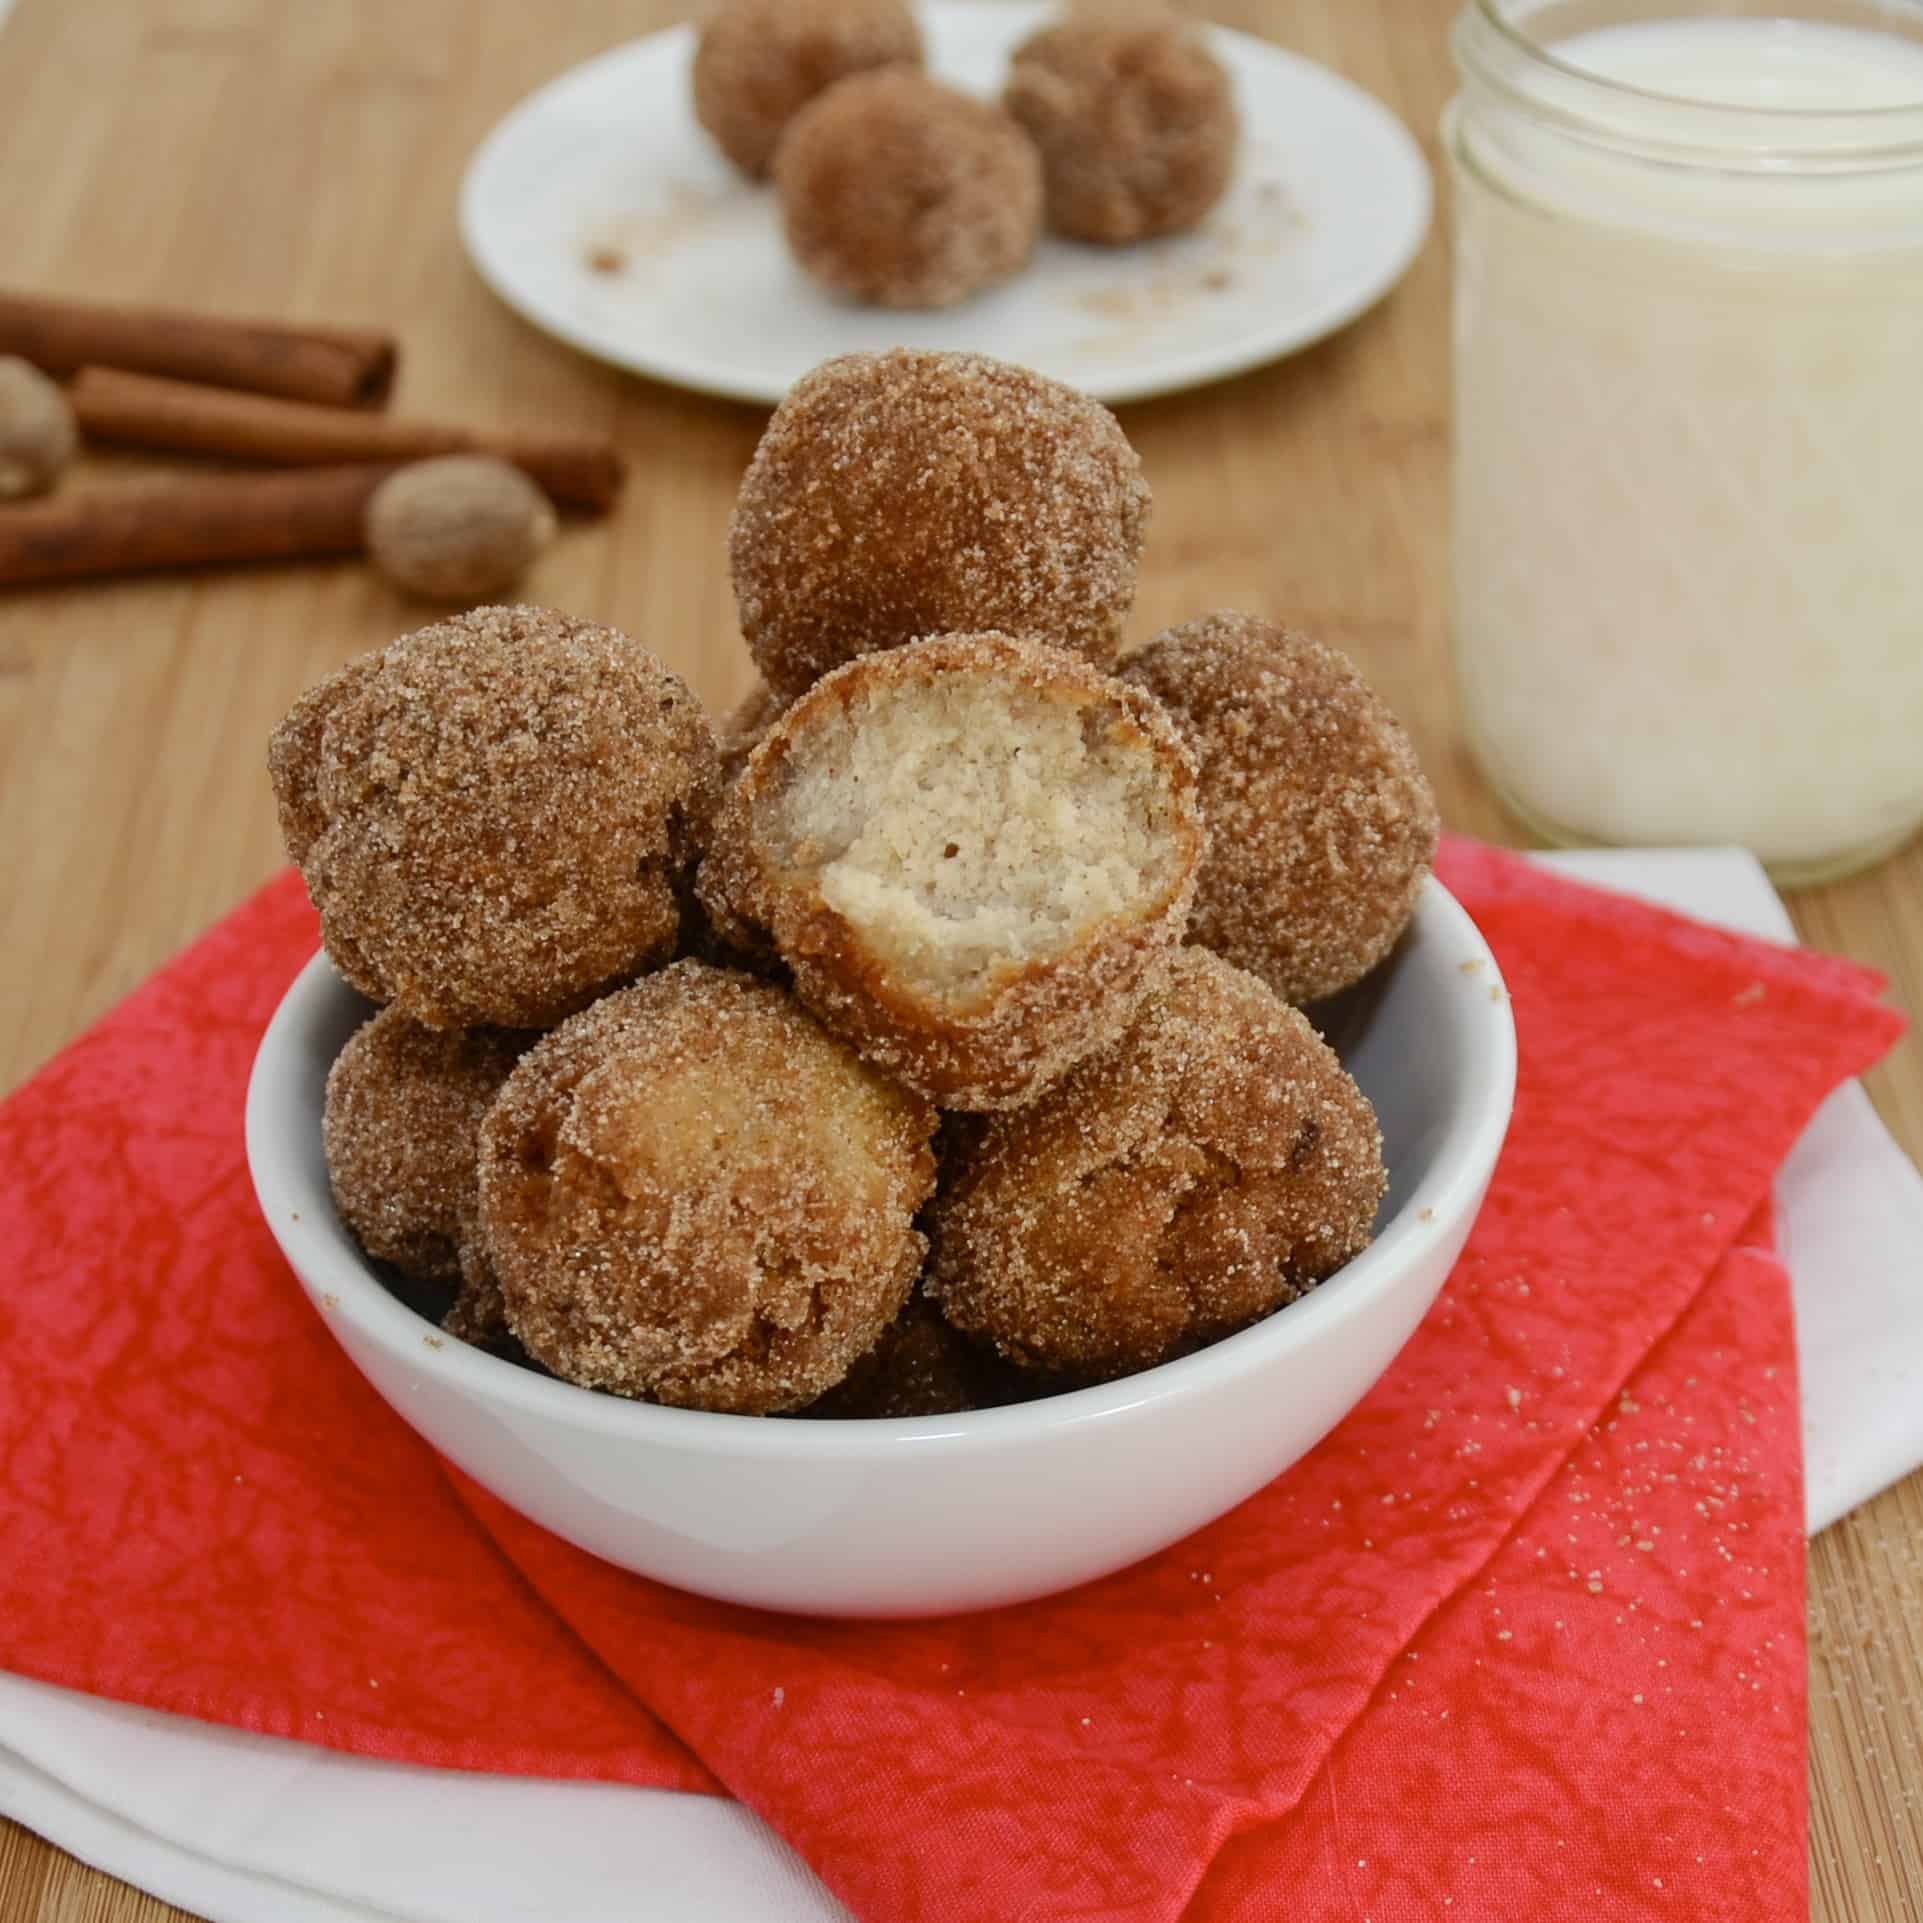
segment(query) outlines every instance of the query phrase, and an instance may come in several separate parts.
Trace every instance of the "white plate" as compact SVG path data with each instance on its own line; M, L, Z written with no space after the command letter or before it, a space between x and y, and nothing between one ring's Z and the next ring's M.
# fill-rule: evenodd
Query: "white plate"
M1236 179L1226 199L1197 233L1117 251L1046 240L1029 270L995 291L941 313L901 313L844 305L812 283L787 253L771 191L748 184L722 158L693 118L688 77L694 32L680 26L622 46L565 74L517 106L487 137L469 165L459 204L464 245L485 281L527 320L585 352L642 374L731 398L772 403L806 370L837 353L897 345L982 351L1029 366L1110 402L1144 398L1231 375L1298 349L1349 322L1395 285L1425 238L1433 198L1426 165L1405 127L1374 98L1315 63L1243 34L1210 28L1211 45L1233 74L1246 134ZM932 71L989 97L999 94L1010 50L1055 11L1052 7L940 0L922 11Z

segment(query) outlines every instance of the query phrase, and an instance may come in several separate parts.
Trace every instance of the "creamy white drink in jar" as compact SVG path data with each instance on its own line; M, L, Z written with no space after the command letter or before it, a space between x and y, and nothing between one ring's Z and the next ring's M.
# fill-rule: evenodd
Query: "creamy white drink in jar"
M1457 186L1455 654L1464 725L1479 762L1518 814L1557 841L1741 843L1790 881L1841 871L1887 852L1923 821L1923 3L1825 5L1822 18L1666 17L1647 4L1475 2L1456 28L1464 85L1446 123Z

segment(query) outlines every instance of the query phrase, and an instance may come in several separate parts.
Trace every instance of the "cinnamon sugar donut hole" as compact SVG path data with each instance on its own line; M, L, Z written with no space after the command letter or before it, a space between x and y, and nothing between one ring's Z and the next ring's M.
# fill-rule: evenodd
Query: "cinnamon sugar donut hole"
M840 1381L902 1309L925 1252L912 1220L933 1187L935 1111L832 1040L782 989L686 960L602 999L528 1051L481 1126L479 1223L508 1326L537 1362L578 1385L694 1408L758 1415L803 1407Z
M1003 630L1070 647L1102 667L1112 664L1131 602L1151 502L1138 460L1110 412L1064 385L984 356L899 350L831 359L797 382L774 413L744 478L730 530L732 573L743 634L771 690L792 699L841 662L933 634Z
M702 23L693 62L692 83L696 118L736 166L753 178L765 177L789 121L815 96L846 77L892 63L920 63L922 38L907 0L719 0Z
M845 1379L804 1412L811 1417L845 1419L889 1419L959 1413L992 1405L997 1360L984 1354L942 1317L918 1289L872 1348L856 1360Z
M322 1124L323 1148L337 1212L369 1256L416 1280L444 1282L459 1278L459 1246L474 1213L479 1123L529 1038L523 1034L493 1030L452 1031L428 1029L394 1006L379 1011L352 1036L337 1057L327 1077Z
M1013 57L1003 103L1036 143L1043 166L1048 224L1055 232L1084 241L1117 246L1195 227L1221 199L1232 177L1240 134L1231 80L1196 28L1158 9L1133 9L1108 18L1093 13L1046 28L1023 44Z
M731 710L714 723L723 786L731 786L739 776L753 750L789 704L758 680Z
M523 1353L507 1322L504 1303L478 1220L478 1144L477 1140L476 1205L460 1244L458 1286L455 1298L442 1317L441 1328L466 1344L500 1354Z
M1256 979L1202 949L1185 949L1119 1044L1081 1065L1034 1103L951 1141L932 1218L934 1247L926 1288L947 1317L1022 1366L1060 1372L1085 1383L1130 1374L1229 1335L1299 1296L1366 1246L1385 1183L1378 1126L1367 1100L1303 1017Z
M626 635L544 609L485 607L405 636L305 694L271 738L269 762L286 842L319 911L326 949L349 984L435 1028L544 1028L674 951L688 882L721 786L712 730L686 685Z
M691 894L684 924L681 956L703 960L720 967L737 969L788 985L786 971L764 932L723 913ZM790 704L758 681L714 723L724 792L739 779L752 753Z
M1434 796L1405 729L1338 650L1250 615L1222 612L1165 632L1126 664L1124 678L1159 699L1202 764L1202 801L1214 834L1190 922L1189 938L1261 977L1286 1000L1298 1006L1348 989L1387 955L1412 917L1437 845L1440 821Z
M1206 839L1190 756L1157 704L1063 650L989 633L939 637L846 664L797 701L769 731L724 803L696 889L720 927L765 930L810 1009L866 1056L949 1109L992 1110L1019 1105L1121 1030L1180 940Z
M1041 161L1031 140L1006 112L899 66L840 81L797 113L777 149L773 170L788 245L803 268L830 291L850 300L896 309L936 309L953 305L1012 276L1029 260L1041 235L1043 198Z

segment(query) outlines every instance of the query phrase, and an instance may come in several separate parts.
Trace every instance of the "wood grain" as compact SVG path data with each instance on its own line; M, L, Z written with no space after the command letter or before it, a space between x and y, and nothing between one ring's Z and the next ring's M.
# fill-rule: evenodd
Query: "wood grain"
M463 160L493 119L550 74L683 11L668 0L411 0L407 6L289 0L22 0L0 39L0 181L8 182L8 279L50 291L392 327L407 343L396 405L417 416L611 434L634 464L632 483L606 524L569 530L537 567L527 594L630 629L719 705L749 682L726 587L722 542L733 491L762 416L640 383L577 358L528 330L488 297L460 257L451 210ZM280 863L260 752L269 727L302 687L350 656L414 624L417 613L353 562L28 592L0 599L0 1083L12 1086ZM1411 725L1455 828L1514 839L1457 743L1447 665L1448 260L1446 218L1397 296L1353 330L1294 360L1218 388L1126 410L1158 501L1135 624L1142 633L1213 606L1238 604L1289 616L1350 650ZM1825 1923L1883 1923L1923 1913L1923 1475L1832 1528L1810 1551L1813 1913ZM1432 133L1451 82L1444 37L1453 0L1216 0L1204 10L1334 66L1392 103L1439 160ZM1923 1008L1923 851L1912 849L1877 872L1793 903L1804 936L1888 971L1902 1005ZM16 1827L0 1824L0 1917L11 1923L159 1923L182 1914L78 1865ZM1909 1041L1869 1081L1880 1110L1913 1155L1923 1148L1923 1058ZM91 456L77 483L113 485L156 464Z

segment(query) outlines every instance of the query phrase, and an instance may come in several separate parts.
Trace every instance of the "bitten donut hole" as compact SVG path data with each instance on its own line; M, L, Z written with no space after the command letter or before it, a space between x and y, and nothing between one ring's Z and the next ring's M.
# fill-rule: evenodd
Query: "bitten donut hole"
M757 830L783 865L810 879L822 899L894 973L940 1001L963 1005L1010 972L1077 948L1104 922L1142 914L1172 885L1176 846L1162 821L1168 786L1152 746L1115 705L1077 693L1039 689L1007 677L962 673L865 689L856 700L812 718L790 747L786 776L763 797Z

